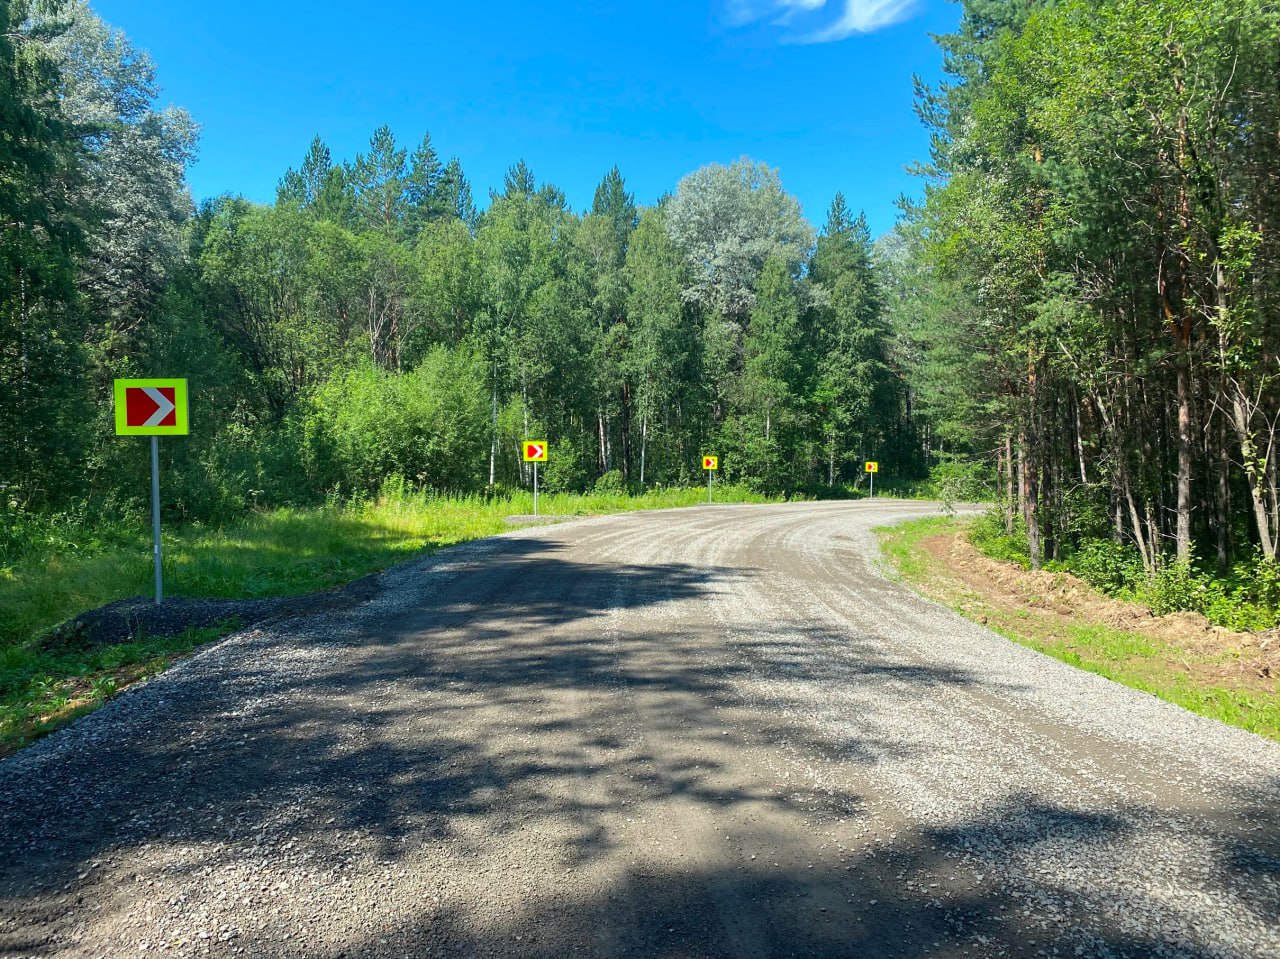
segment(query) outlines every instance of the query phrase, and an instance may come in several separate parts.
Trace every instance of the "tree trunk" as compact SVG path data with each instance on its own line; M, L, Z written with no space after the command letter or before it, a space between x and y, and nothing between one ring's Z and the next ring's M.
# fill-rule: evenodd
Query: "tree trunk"
M1191 417L1190 357L1186 349L1180 349L1177 361L1177 406L1178 448L1176 523L1176 557L1179 562L1189 562L1191 558L1192 468L1192 453L1193 441Z
M1011 433L1006 433L1005 437L1004 458L1006 473L1006 498L1004 502L1005 522L1007 535L1013 535L1014 527L1014 517L1017 506L1015 499L1015 465L1013 451L1013 438Z
M1072 401L1074 417L1075 444L1078 461L1081 484L1087 486L1088 482L1081 416L1079 396L1073 389Z
M1227 447L1227 426L1224 417L1218 417L1217 444L1217 478L1215 504L1215 532L1217 559L1217 572L1220 577L1226 576L1229 570L1231 546L1230 539L1230 460Z
M1151 568L1153 572L1158 572L1161 565L1162 552L1159 548L1161 533L1159 522L1148 501L1146 516L1146 522L1148 533L1148 540L1151 557Z
M647 431L648 419L647 415L642 415L641 432L640 463L639 481L643 490L645 482L646 459L647 445Z
M1029 558L1032 570L1040 569L1041 561L1041 543L1038 512L1036 506L1039 491L1036 474L1037 466L1032 450L1030 437L1025 427L1020 431L1018 446L1019 495L1021 512L1026 526Z
M632 426L631 407L631 390L629 384L623 383L621 393L620 428L621 458L623 474L629 484L631 479L632 469L632 457L631 430Z
M1269 444L1267 462L1260 464L1254 435L1251 428L1249 412L1238 384L1232 386L1232 422L1241 450L1242 459L1248 483L1256 528L1264 558L1274 561L1277 551L1277 534L1280 530L1280 518L1272 514L1268 507L1266 486L1270 486L1272 508L1276 503L1275 459Z
M1036 570L1040 569L1042 558L1042 550L1040 520L1038 509L1039 492L1037 475L1038 467L1033 450L1029 448L1025 459L1026 469L1026 502L1025 511L1027 530L1028 549L1031 569ZM1023 440L1028 439L1024 434Z
M496 459L498 436L497 424L498 414L498 399L496 381L496 377L492 392L492 411L491 444L489 467L489 484L490 490L495 486L496 474Z

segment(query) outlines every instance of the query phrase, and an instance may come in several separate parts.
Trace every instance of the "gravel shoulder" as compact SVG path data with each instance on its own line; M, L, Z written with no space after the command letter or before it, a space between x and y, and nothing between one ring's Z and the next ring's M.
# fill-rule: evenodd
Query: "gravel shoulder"
M908 579L912 588L983 625L1045 651L1094 658L1150 690L1190 690L1212 702L1222 691L1257 706L1257 716L1272 715L1280 702L1280 630L1238 632L1211 624L1202 614L1190 612L1156 615L1143 605L1106 596L1067 572L1027 571L1015 564L988 558L970 543L965 529L954 527L918 538ZM1112 656L1089 646L1081 628L1123 638ZM1276 739L1275 723L1255 725ZM888 535L893 539L902 534L897 529Z
M935 506L891 501L707 507L573 521L468 543L385 572L359 602L272 620L227 638L57 734L0 763L0 956L575 956L738 957L1109 956L1268 957L1280 952L1280 745L1195 715L1013 644L882 577L872 528L937 510Z

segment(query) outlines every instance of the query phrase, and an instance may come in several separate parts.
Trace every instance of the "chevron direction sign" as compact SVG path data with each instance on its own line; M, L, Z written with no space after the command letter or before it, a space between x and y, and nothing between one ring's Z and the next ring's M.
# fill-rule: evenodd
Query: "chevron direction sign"
M523 446L523 459L527 462L545 462L548 458L547 451L548 443L544 440L539 440L535 441L524 441Z
M187 380L183 379L116 379L114 385L116 435L189 435Z

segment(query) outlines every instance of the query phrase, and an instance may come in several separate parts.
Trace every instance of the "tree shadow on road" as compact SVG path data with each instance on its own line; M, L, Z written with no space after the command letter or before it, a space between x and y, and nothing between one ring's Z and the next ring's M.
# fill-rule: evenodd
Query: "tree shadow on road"
M1050 844L1060 858L1127 838L1142 810L1080 811L1047 796L1007 796L959 826L876 835L864 776L887 751L910 748L858 727L858 700L837 736L815 730L805 711L805 683L889 683L903 697L933 687L994 686L968 671L894 660L863 637L803 623L770 624L727 639L725 623L699 617L695 601L731 591L753 570L686 565L597 565L564 560L554 542L511 539L399 601L330 619L292 622L221 647L207 664L173 673L0 767L0 917L0 954L54 955L78 922L67 915L80 896L121 918L150 896L119 885L129 874L212 904L212 879L221 876L253 889L272 870L313 877L311 910L345 906L340 876L371 869L393 889L401 870L434 860L462 872L492 858L494 847L533 831L547 844L536 852L541 877L611 866L591 888L497 890L510 900L463 909L443 894L345 942L346 955L451 955L810 956L1034 955L1041 949L1084 947L1083 955L1160 955L1159 947L1116 920L1085 922L1088 898L1044 880L1009 885L997 861ZM694 822L733 824L734 847L718 861L677 868L633 863L627 823L665 818L674 832ZM1244 819L1280 835L1274 811L1259 819L1262 800L1280 790L1274 781L1238 808L1219 810L1224 837L1207 872L1276 877L1275 850L1247 840ZM287 908L262 930L242 930L237 942L249 955L274 955L275 936L302 921ZM1280 915L1274 884L1257 883L1250 893L1225 880L1219 891L1242 909ZM789 678L764 717L744 691L761 673ZM333 956L338 945L303 945L304 936L283 955ZM769 823L782 823L802 841L782 851ZM820 762L841 773L821 784L802 775ZM1063 919L1049 918L1037 894L1061 899ZM1173 954L1197 958L1213 954L1191 940ZM1156 897L1139 890L1137 900L1157 909Z
M944 829L911 831L888 843L871 843L819 868L743 861L729 868L675 870L629 869L612 884L585 898L554 890L512 909L482 901L469 908L425 908L409 920L380 926L343 950L316 947L301 954L318 959L337 955L558 957L573 955L673 958L805 957L811 959L1020 956L1066 956L1207 959L1224 955L1264 955L1246 944L1233 951L1203 940L1161 883L1124 890L1123 896L1102 904L1089 875L1010 879L989 869L972 873L972 847L998 835L1001 856L1028 857L1049 846L1053 860L1066 864L1133 837L1132 809L1115 814L1085 813L1028 796L1010 796L962 824ZM1237 897L1233 922L1268 924L1277 904L1274 888L1267 900L1247 904Z

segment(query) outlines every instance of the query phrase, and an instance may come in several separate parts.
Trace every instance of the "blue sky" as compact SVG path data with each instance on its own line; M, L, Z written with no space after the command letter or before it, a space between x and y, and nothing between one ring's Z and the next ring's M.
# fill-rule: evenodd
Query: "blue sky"
M640 203L652 203L694 168L747 155L779 169L785 188L798 197L808 218L820 227L833 194L841 189L852 207L865 209L875 235L893 226L897 195L921 188L902 168L927 154L927 135L912 110L912 73L936 81L941 57L929 34L953 30L959 18L959 6L947 0L710 0L537 3L495 0L450 3L392 0L357 5L319 0L305 4L221 0L212 4L151 0L90 0L94 9L155 59L164 100L185 107L202 127L199 160L188 173L197 200L227 192L268 203L284 170L297 165L317 132L338 159L351 159L384 122L409 149L428 131L442 160L457 154L481 206L512 164L523 157L539 181L557 183L577 211L589 206L596 183L616 163Z

